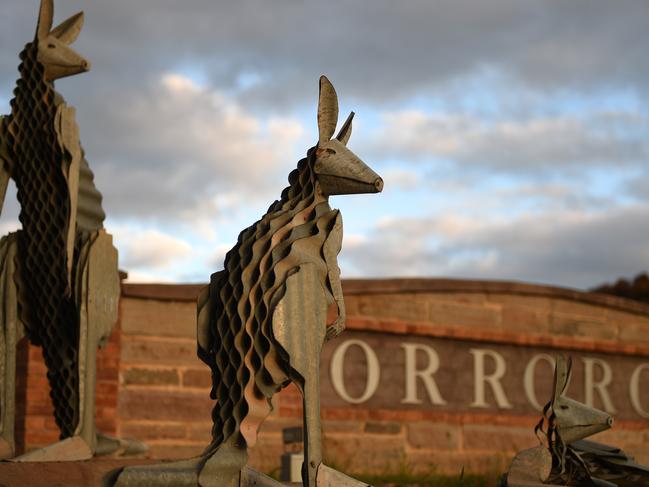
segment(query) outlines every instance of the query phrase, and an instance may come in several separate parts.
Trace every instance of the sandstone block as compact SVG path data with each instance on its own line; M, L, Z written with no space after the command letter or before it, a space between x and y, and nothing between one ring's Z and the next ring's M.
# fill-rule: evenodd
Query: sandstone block
M326 464L332 465L350 475L371 473L375 474L390 471L399 471L403 466L406 458L404 440L390 436L352 436L345 434L324 433L324 460Z
M119 403L119 415L123 418L128 418L132 420L167 420L171 421L202 422L209 420L213 403L207 394L183 392L177 392L172 395L165 391L147 390L131 390L127 389L122 392Z
M162 422L132 422L123 422L120 429L120 435L127 438L135 438L142 441L184 439L186 436L186 429L184 425L180 423Z
M367 433L372 434L391 435L398 435L401 431L401 424L397 422L385 422L369 421L365 423L364 432Z
M129 363L138 364L177 365L183 365L192 366L199 368L202 363L196 356L196 342L191 340L177 340L173 341L150 338L151 339L132 339L123 341L121 356L122 366Z
M528 308L544 312L550 312L553 308L553 301L551 298L540 296L534 296L514 294L507 294L489 293L487 296L487 302L495 304L499 304L503 306L512 306Z
M474 293L468 292L437 292L433 293L425 293L420 296L429 302L441 302L463 304L483 305L488 302L487 294L478 292Z
M637 320L619 324L619 339L624 342L639 343L647 344L649 341L649 325L642 320Z
M531 429L525 428L504 427L488 425L463 425L462 430L463 437L462 438L463 450L468 451L515 452L525 449L532 448L538 444L538 440Z
M187 425L187 438L192 441L200 441L207 445L212 437L211 433L212 427L212 422L204 422L202 423L193 423Z
M123 381L125 385L179 385L179 375L177 369L152 369L136 367L128 368L123 371Z
M611 340L616 338L617 332L617 328L607 324L604 315L598 318L557 312L553 312L551 317L550 328L550 332L571 337L586 337L590 338Z
M150 442L147 457L152 459L167 460L176 460L189 458L197 456L204 450L206 444L200 443L191 443L175 444Z
M324 422L323 427L323 431L326 433L361 433L362 422L358 421L330 420L329 420Z
M458 450L461 445L461 433L460 426L429 422L416 422L407 424L407 438L410 446L417 449L440 450Z
M527 307L511 305L503 305L502 310L502 325L504 330L518 333L535 334L547 334L549 329L550 315L549 310Z
M409 321L421 321L425 320L426 314L426 302L398 295L370 295L368 296L359 297L358 308L358 315L366 317L371 317L381 319L395 319Z
M583 303L575 301L562 299L553 299L553 311L557 313L582 317L588 317L596 319L594 320L599 320L603 319L608 311L607 307L600 306L593 304Z
M183 371L182 376L182 383L183 387L196 388L211 388L212 384L211 373L209 369L206 365L203 369L188 369Z
M435 325L456 327L485 329L491 331L501 329L501 322L500 307L496 305L483 306L475 305L438 302L430 302L428 309L428 320Z
M196 333L196 304L192 302L161 301L149 299L124 298L121 304L121 327L123 335L146 335L191 338L195 339Z

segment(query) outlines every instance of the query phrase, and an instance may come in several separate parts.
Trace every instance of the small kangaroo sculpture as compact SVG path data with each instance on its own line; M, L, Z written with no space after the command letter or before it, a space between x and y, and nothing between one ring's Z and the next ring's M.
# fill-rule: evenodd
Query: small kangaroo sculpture
M613 425L613 418L606 413L564 396L571 376L571 361L559 355L556 360L552 400L544 408L542 417L535 429L535 433L540 434L542 442L539 446L518 453L512 462L510 469L503 481L504 487L532 487L570 485L601 487L649 486L649 469L635 463L633 459L616 448L584 439L609 428Z
M106 341L117 318L117 306L120 290L116 251L112 244L112 238L103 228L104 214L99 193L80 144L74 108L68 106L54 87L54 80L88 71L89 63L69 46L77 37L83 25L83 13L76 14L52 30L53 0L41 0L36 37L21 52L20 76L11 103L12 113L0 119L0 211L3 204L9 177L16 183L22 229L0 240L0 412L0 458L14 457L15 369L17 343L25 334L32 344L41 346L47 371L56 422L61 432L61 442L14 459L18 461L76 460L89 458L99 449L106 452L120 448L120 441L96 434L95 425L95 360L97 346Z
M303 396L305 459L303 469L303 485L307 487L362 484L322 464L322 444L319 396L320 351L325 340L337 336L344 329L345 311L337 261L342 241L342 220L339 210L332 210L328 203L329 195L381 192L383 180L346 147L351 134L353 111L347 119L337 136L333 138L338 116L338 104L336 92L327 77L321 76L318 113L319 141L289 176L289 185L261 219L240 233L237 244L227 254L223 271L213 274L209 285L198 298L198 355L212 370L213 384L211 397L217 401L213 411L212 441L200 458L172 464L126 468L119 477L117 486L155 486L188 485L204 487L278 484L271 479L246 468L247 449L255 444L259 427L272 409L271 397L291 382L297 385ZM337 319L327 325L327 311L330 306L336 308Z

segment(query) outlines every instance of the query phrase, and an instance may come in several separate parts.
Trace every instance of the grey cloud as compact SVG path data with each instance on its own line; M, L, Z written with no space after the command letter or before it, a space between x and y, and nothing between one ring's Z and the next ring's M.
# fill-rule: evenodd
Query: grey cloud
M242 206L247 198L275 198L295 160L284 158L296 148L296 138L285 140L269 153L269 133L244 127L260 114L290 117L305 105L315 106L318 76L325 72L333 80L345 104L382 104L389 108L407 97L440 94L464 95L448 88L483 70L494 70L538 96L537 106L552 101L554 94L575 91L594 98L605 89L645 96L649 93L649 61L645 53L649 38L649 11L644 0L581 0L572 2L495 0L488 2L447 0L373 1L371 7L362 2L269 1L154 0L55 0L58 21L82 9L86 11L86 26L74 46L94 64L91 73L60 81L58 88L77 109L83 143L112 218L180 219L220 210L210 197L240 195ZM441 274L542 280L586 286L621 275L633 275L647 258L638 242L646 242L646 209L627 209L572 223L560 215L535 221L520 220L445 238L436 238L431 219L409 222L407 227L387 226L372 237L381 248L362 242L343 250L352 267L365 274ZM518 136L488 131L473 140L456 139L458 168L479 167L521 175L521 171L560 165L612 167L614 163L637 164L647 158L647 119L638 124L646 128L628 137L602 118L581 124L574 121L551 124L535 135L521 132ZM0 1L0 99L9 98L15 82L19 51L34 33L38 0ZM185 72L205 78L206 89L225 97L223 104L207 105L205 96L176 103L156 83L168 72ZM212 146L189 128L194 123L219 131ZM237 110L235 119L244 125L228 133L224 109ZM418 157L413 144L400 146L398 155L411 159ZM368 160L388 156L388 148L378 153L359 150ZM424 138L428 131L412 141L425 145L440 133ZM8 202L2 220L16 214L15 206ZM628 133L634 122L616 119ZM465 183L480 177L468 173L459 175ZM405 187L417 181L401 178ZM253 83L240 83L247 76ZM254 164L265 161L261 170ZM246 147L244 155L236 147Z
M156 84L163 73L188 71L206 77L208 85L229 96L252 117L256 112L287 117L296 112L296 103L315 105L318 75L326 71L340 90L342 102L356 105L358 99L387 102L441 88L488 65L519 76L533 87L613 86L641 89L646 81L647 58L637 54L649 31L645 28L649 15L641 2L583 1L569 5L552 2L472 2L415 0L406 3L376 0L369 9L365 4L349 2L231 1L114 0L104 1L56 0L56 22L81 9L86 10L86 26L74 46L94 63L90 73L59 81L59 90L77 108L83 143L111 211L139 216L175 213L190 212L205 201L207 195L232 187L243 188L242 171L216 148L210 156L187 144L184 130L195 109L199 114L211 107L166 104ZM473 139L454 155L461 162L507 171L532 168L542 157L556 165L577 159L612 160L646 157L647 141L617 140L614 135L595 137L588 127L567 123L550 126L536 138L488 132ZM38 1L4 2L0 8L3 27L0 31L0 96L8 97L15 81L18 50L33 36ZM420 145L439 136L446 127L436 125L406 141L407 147L396 147L409 161L421 156ZM396 149L369 141L379 158ZM246 74L261 81L240 89L237 80ZM273 184L281 187L285 179L277 173ZM217 113L201 118L207 123L219 118ZM255 184L256 193L271 194ZM144 189L147 197L132 198ZM186 172L190 165L196 168L192 176Z
M644 167L643 170L640 171L633 177L628 181L626 189L630 195L642 201L649 202L649 174Z
M187 242L155 230L146 230L133 233L127 228L119 228L117 229L121 243L120 248L124 257L120 263L128 269L134 268L159 269L168 267L172 265L179 259L191 254L191 247Z
M346 261L358 274L376 276L422 275L521 280L589 288L600 282L609 281L620 276L637 274L649 266L649 229L646 224L649 219L649 205L620 208L612 212L590 215L575 212L563 214L556 213L516 218L504 223L487 223L479 221L457 233L446 233L437 216L416 220L394 221L377 229L363 242L345 246L343 252Z
M169 221L214 216L228 208L216 202L241 197L247 202L277 198L286 181L286 175L298 162L290 157L301 134L301 125L289 119L260 120L244 110L231 98L216 90L198 87L183 77L167 75L120 93L115 99L93 98L77 109L81 140L86 150L86 155L95 174L97 186L104 195L104 204L110 217L149 219ZM66 95L69 90L67 86L60 90Z
M401 112L387 115L382 128L375 135L367 135L363 143L375 157L386 156L409 161L438 159L449 161L464 171L498 172L552 176L568 172L578 174L596 167L635 166L645 164L649 157L649 119L638 113L597 113L583 119L564 116L518 120L502 119L491 121L468 115L442 114L431 115L421 112Z
M567 87L582 90L616 87L646 93L649 65L645 52L648 35L649 14L643 1L629 0L610 2L605 0L514 2L507 0L485 2L413 0L406 3L383 0L373 1L371 8L360 2L310 2L246 0L240 2L197 0L182 2L167 0L142 0L136 3L126 0L99 1L57 0L58 19L83 7L87 12L87 25L78 47L95 62L96 83L108 85L119 78L137 84L139 76L195 64L219 87L235 89L241 74L252 73L269 81L242 91L241 98L244 103L263 103L281 111L286 102L310 100L314 81L323 72L330 74L349 96L383 101L437 88L442 84L490 65L541 89ZM12 53L29 39L34 29L36 4L35 0L2 5L2 19L10 19L0 32L0 43L10 50L3 53L0 72L8 84L7 68L13 69Z
M277 197L286 175L297 161L287 160L299 135L299 126L290 121L275 121L275 126L264 127L260 121L244 111L232 100L217 91L197 87L181 77L168 76L160 80L151 81L145 89L123 93L119 102L106 104L104 100L92 100L80 121L83 144L88 148L88 157L96 173L98 186L103 189L110 214L117 216L167 218L189 217L199 209L212 212L219 210L212 202L216 197L244 192L252 199ZM85 121L89 114L95 114L96 118Z

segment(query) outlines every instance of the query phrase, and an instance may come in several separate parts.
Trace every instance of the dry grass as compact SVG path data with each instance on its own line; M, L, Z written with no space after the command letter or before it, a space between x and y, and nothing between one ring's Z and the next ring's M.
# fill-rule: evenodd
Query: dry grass
M367 475L357 476L355 477L375 487L497 487L500 482L500 475L495 473L490 475L465 475L449 476L432 473L423 475L415 475L404 473L385 475Z

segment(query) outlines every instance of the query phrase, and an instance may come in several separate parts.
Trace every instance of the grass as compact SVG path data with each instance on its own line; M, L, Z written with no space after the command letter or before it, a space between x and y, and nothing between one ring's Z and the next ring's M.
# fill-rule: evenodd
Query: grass
M360 475L356 476L357 479L376 487L394 487L398 486L411 487L496 487L499 482L499 476L495 474L491 475L463 475L451 476L432 473L428 474L420 475L405 473L395 473L397 474L377 475Z
M374 487L499 487L501 474L496 472L482 475L474 474L465 474L463 470L457 475L444 475L437 473L435 467L431 466L429 471L425 473L414 473L408 465L404 464L395 471L393 470L377 473L354 473L347 471L348 469L333 464L329 466L355 478ZM266 473L275 479L279 480L279 469Z

